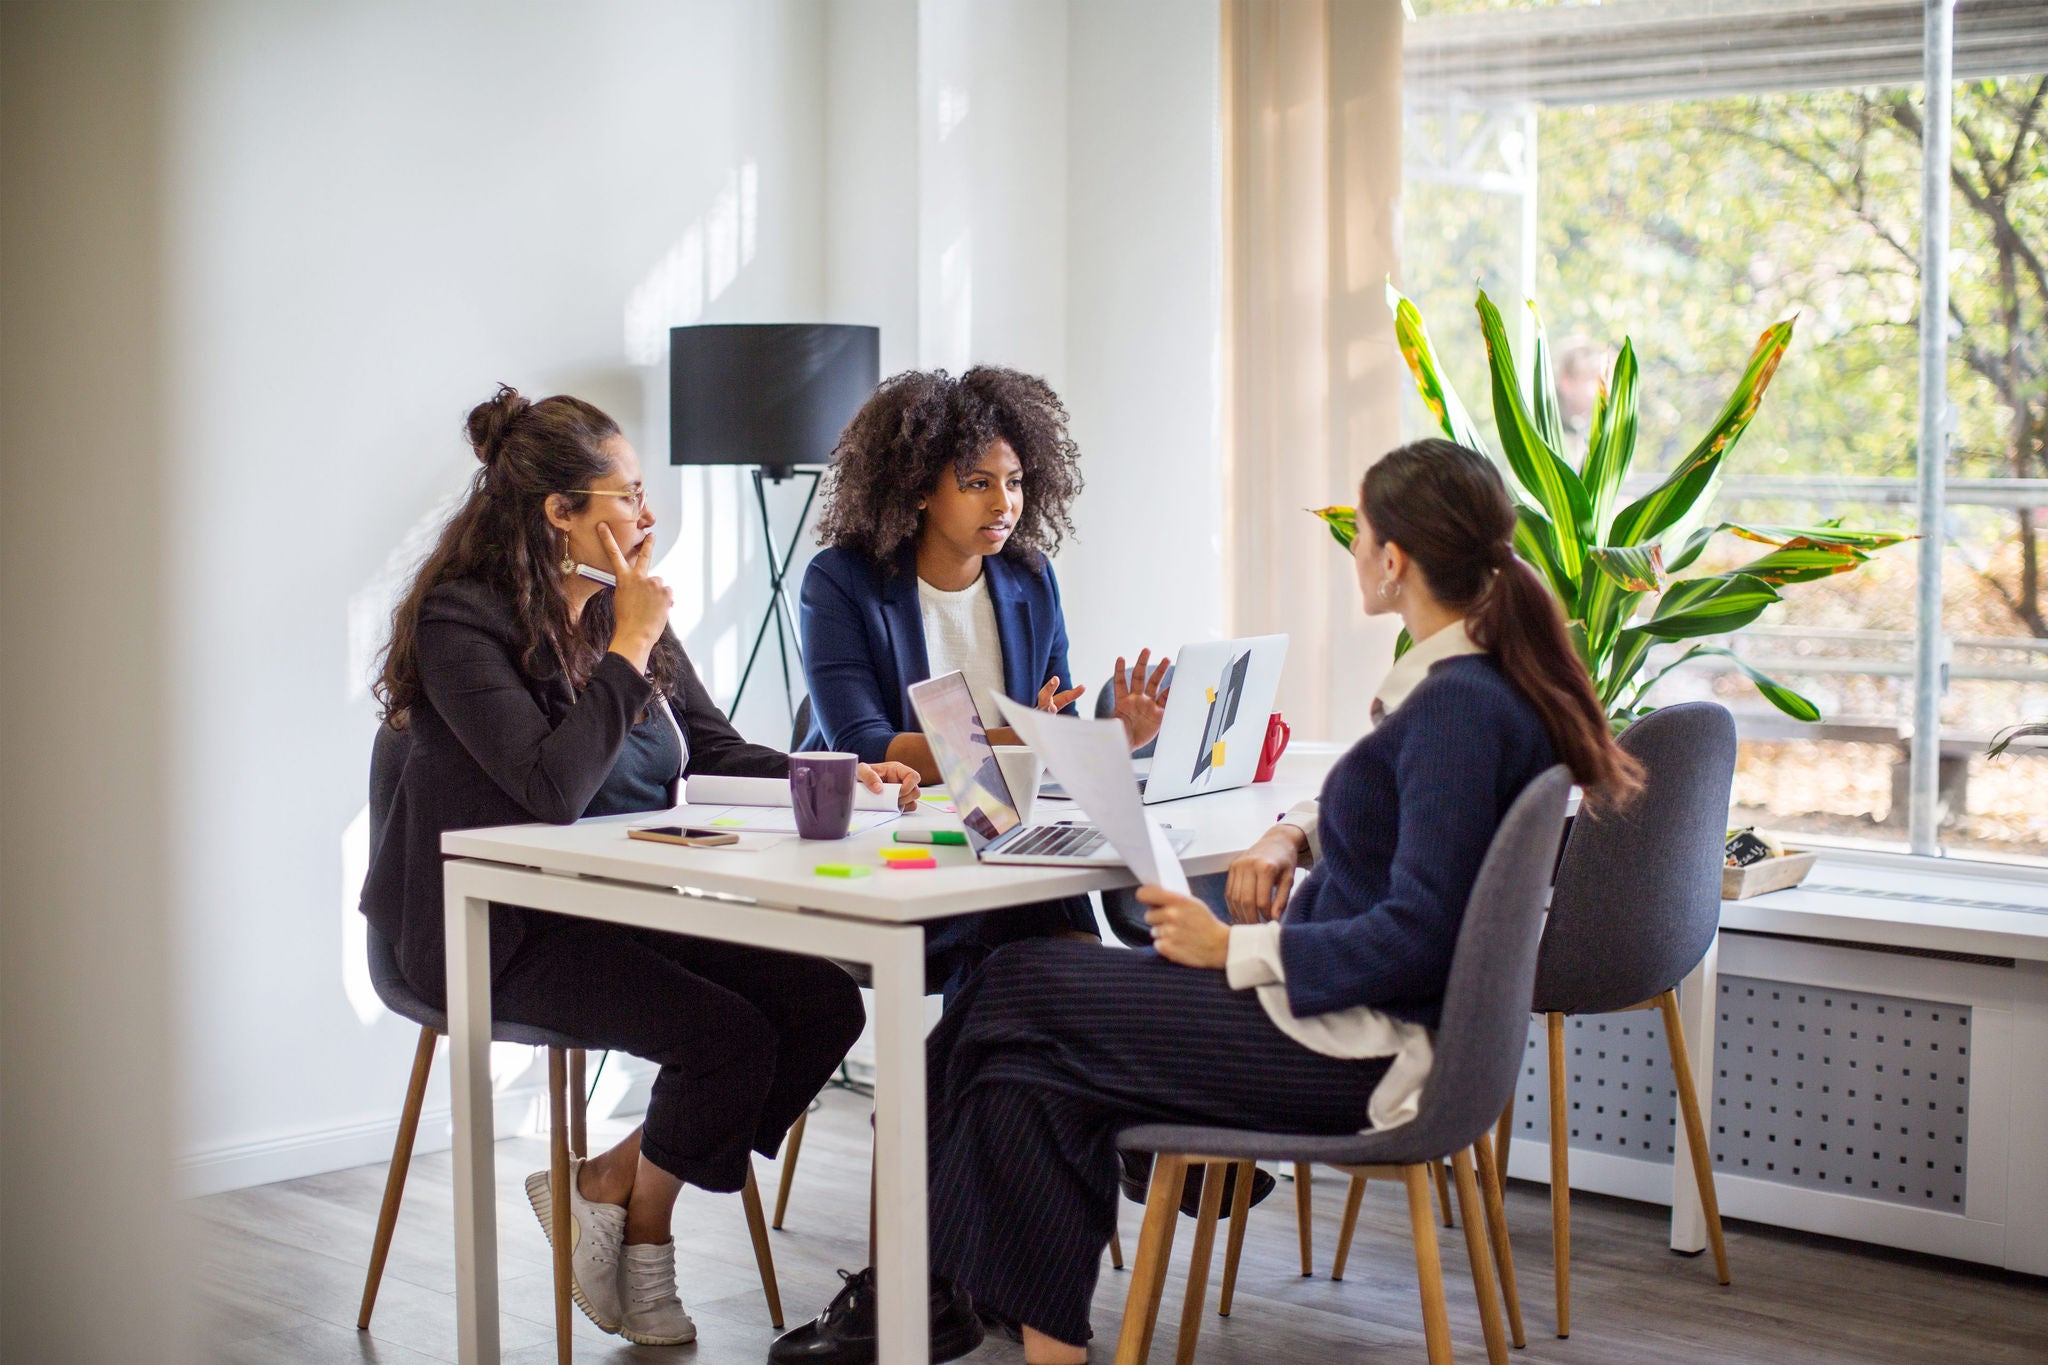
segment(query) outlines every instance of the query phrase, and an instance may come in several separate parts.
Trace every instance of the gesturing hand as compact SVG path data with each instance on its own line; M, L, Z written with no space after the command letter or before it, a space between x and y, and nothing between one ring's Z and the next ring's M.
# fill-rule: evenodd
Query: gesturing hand
M1036 709L1049 712L1060 712L1086 692L1085 686L1080 686L1064 691L1059 690L1060 679L1055 675L1040 688L1036 701Z
M1230 864L1226 886L1226 903L1235 921L1250 924L1278 918L1285 907L1300 859L1300 834L1293 826L1279 825L1270 830Z
M1145 917L1151 928L1154 948L1165 958L1180 965L1201 968L1222 968L1228 962L1229 930L1202 901L1171 892L1155 885L1145 885L1138 890L1136 898L1149 907Z
M598 535L617 581L613 597L614 626L610 649L628 659L638 671L645 671L650 653L667 626L674 599L672 590L658 577L652 575L654 536L652 531L642 538L630 560L622 554L609 525L599 524Z
M858 780L870 791L879 793L884 785L890 783L899 784L899 809L908 813L916 808L919 797L920 776L914 768L900 762L886 762L876 765L861 764L857 771Z
M1131 749L1136 750L1155 738L1160 729L1170 688L1164 684L1172 660L1164 656L1148 675L1149 648L1140 651L1135 668L1127 672L1124 657L1118 657L1112 679L1113 714L1125 725Z

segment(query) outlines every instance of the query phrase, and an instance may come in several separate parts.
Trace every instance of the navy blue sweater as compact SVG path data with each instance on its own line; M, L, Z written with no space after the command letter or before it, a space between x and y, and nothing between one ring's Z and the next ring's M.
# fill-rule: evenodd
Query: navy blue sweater
M1297 1017L1364 1005L1435 1028L1466 901L1498 825L1525 784L1558 761L1540 715L1486 654L1443 659L1383 723L1342 757L1327 775L1319 803L1320 859L1285 911L1280 939L1289 1003Z

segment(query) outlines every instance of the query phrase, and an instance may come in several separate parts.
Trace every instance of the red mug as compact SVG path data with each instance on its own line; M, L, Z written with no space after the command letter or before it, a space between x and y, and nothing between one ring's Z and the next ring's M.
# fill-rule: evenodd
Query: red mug
M1281 713L1276 712L1271 714L1253 780L1257 782L1267 782L1273 779L1278 761L1284 753L1291 737L1291 727L1285 722Z

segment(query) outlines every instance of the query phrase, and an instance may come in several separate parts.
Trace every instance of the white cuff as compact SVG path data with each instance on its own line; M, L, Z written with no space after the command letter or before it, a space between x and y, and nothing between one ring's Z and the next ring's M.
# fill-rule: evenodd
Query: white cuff
M1280 922L1268 922L1255 925L1234 925L1230 927L1226 963L1227 982L1233 990L1242 990L1284 982L1284 967L1280 950Z
M1303 866L1309 866L1320 859L1319 821L1319 802L1315 799L1307 799L1289 808L1282 817L1280 822L1301 829L1307 844L1308 854Z

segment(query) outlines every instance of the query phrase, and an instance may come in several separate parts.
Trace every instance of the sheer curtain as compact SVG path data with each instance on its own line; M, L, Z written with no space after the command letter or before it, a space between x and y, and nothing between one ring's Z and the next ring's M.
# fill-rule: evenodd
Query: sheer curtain
M1384 298L1385 283L1396 274L1401 177L1401 0L1224 0L1223 15L1225 575L1227 619L1235 635L1286 631L1293 638L1278 705L1301 736L1349 741L1365 730L1367 704L1391 659L1393 626L1363 621L1351 566L1306 508L1356 501L1358 481L1369 462L1398 443L1404 371Z

